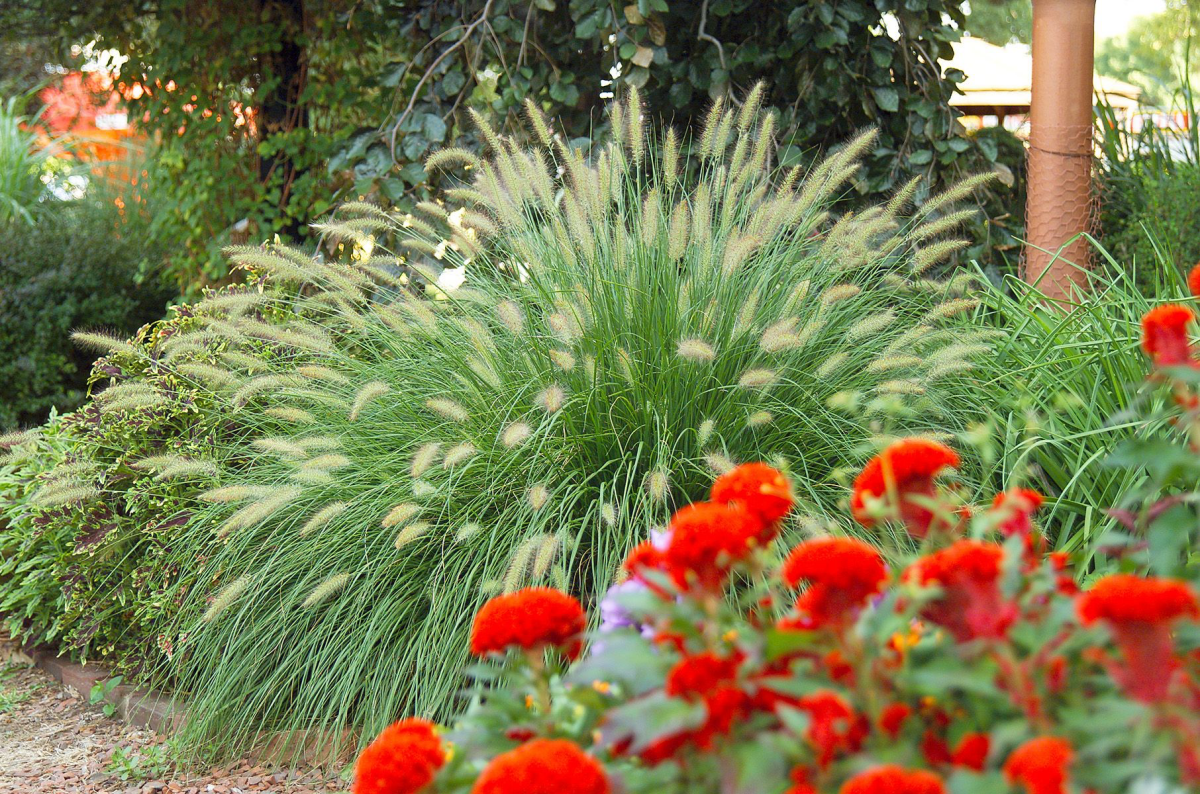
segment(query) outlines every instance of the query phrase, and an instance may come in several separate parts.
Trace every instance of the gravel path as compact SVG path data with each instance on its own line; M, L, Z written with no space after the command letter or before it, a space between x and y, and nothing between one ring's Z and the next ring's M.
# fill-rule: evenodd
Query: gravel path
M336 776L328 777L320 769L284 770L253 766L248 760L222 769L184 770L172 768L163 738L106 717L100 707L88 705L87 696L63 687L39 670L29 666L29 660L0 638L0 794L248 794L252 792L277 792L281 794L320 794L348 789Z

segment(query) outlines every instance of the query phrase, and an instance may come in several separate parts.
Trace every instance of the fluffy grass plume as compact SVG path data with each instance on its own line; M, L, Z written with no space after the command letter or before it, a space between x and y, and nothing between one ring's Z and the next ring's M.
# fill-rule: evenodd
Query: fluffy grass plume
M419 217L350 208L322 229L350 247L375 238L371 260L402 262L408 274L401 287L380 265L331 263L276 249L263 265L284 282L299 283L303 321L271 326L248 313L233 320L245 343L278 349L267 370L234 390L240 431L224 454L235 489L210 493L193 518L206 528L171 550L179 565L200 566L195 582L250 575L256 597L236 600L222 620L204 624L205 588L183 593L184 614L171 630L189 643L170 673L195 698L184 738L233 750L251 744L260 731L319 726L371 736L396 714L451 715L470 618L487 592L534 583L561 584L594 604L627 550L739 460L802 460L795 479L804 514L824 517L843 495L836 478L848 455L870 456L873 437L966 428L969 386L947 363L968 360L946 352L934 378L929 357L957 340L941 333L969 304L912 282L940 239L898 215L914 189L886 206L839 216L832 202L843 194L873 136L866 132L806 170L779 174L770 161L773 128L749 104L717 112L700 137L700 161L686 163L687 141L655 142L652 131L628 128L637 111L622 107L621 140L580 154L544 134L548 145L529 152L487 127L490 154L482 160L448 149L428 164L459 184ZM355 570L353 596L323 600L320 609L297 610L329 577ZM305 459L334 451L353 462L342 470L304 468ZM923 359L902 370L871 371L885 353ZM464 269L465 281L457 290L436 284L442 269ZM842 411L847 395L856 395L873 425Z

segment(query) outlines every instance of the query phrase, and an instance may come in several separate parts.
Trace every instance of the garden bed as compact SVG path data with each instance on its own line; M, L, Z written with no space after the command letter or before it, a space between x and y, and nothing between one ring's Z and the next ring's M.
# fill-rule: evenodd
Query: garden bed
M58 665L57 672L33 666L34 659L18 651L14 644L0 637L0 794L26 794L32 790L46 794L99 794L167 792L182 794L237 794L241 792L286 792L293 794L339 791L346 789L335 768L317 767L288 768L261 763L249 757L223 767L201 770L182 770L171 763L169 742L160 734L105 715L101 704L91 705L88 691L81 691L74 685L81 682L78 665ZM105 674L88 672L90 677L100 681ZM68 685L55 680L65 672ZM43 655L41 665L51 660Z

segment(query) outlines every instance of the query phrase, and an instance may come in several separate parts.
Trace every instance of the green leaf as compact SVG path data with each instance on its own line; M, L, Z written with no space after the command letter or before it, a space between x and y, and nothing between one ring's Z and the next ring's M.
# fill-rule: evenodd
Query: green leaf
M593 638L594 646L593 652L584 660L575 665L567 677L568 682L583 686L590 686L597 681L619 684L627 694L634 697L639 696L661 685L669 668L669 661L633 629L621 630L597 635Z
M1150 526L1147 533L1151 571L1158 576L1178 576L1181 572L1184 551L1191 545L1191 539L1197 528L1197 517L1190 507L1181 504L1172 507L1157 517Z
M897 90L891 87L872 88L872 92L877 106L881 109L887 112L895 112L899 110L899 96Z
M428 113L424 115L422 127L424 135L429 141L436 142L441 142L445 140L447 130L446 125L439 115L432 113Z
M913 165L924 165L930 163L933 158L933 151L926 149L920 149L909 154L908 159L909 163Z

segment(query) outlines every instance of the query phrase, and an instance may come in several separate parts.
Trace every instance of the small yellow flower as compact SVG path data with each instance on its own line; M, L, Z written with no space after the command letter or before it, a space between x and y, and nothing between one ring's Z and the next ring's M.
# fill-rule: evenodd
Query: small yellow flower
M591 684L594 690L602 694L609 694L611 690L611 684L608 682L597 680Z
M526 709L533 710L535 702L532 695L526 695L525 702Z
M722 638L724 642L732 644L738 639L739 635L737 630L731 629L724 634Z

